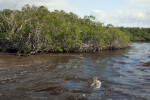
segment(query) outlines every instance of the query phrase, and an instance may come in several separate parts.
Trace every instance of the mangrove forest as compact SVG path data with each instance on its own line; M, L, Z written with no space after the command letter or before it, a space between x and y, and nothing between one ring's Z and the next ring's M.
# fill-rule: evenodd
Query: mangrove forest
M11 52L27 54L35 54L41 52L52 52L50 53L59 52L98 52L102 50L106 50L119 49L127 47L130 42L130 40L133 41L149 41L150 39L150 29L148 28L134 28L114 27L114 26L110 24L105 26L102 22L95 21L95 17L91 15L90 16L86 16L82 18L72 12L68 13L62 10L58 10L50 11L44 6L38 6L40 7L27 5L20 10L15 10L5 9L2 11L0 11L0 51L7 52Z

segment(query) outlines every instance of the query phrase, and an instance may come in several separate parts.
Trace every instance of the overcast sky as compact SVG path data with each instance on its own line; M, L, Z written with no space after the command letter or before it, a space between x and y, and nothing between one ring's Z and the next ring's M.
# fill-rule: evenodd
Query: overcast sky
M136 27L150 27L150 0L0 0L0 10L7 9L19 9L23 6L27 4L34 5L32 4L39 6L39 5L43 5L47 7L51 11L55 9L61 10L65 10L67 12L73 12L77 14L81 17L82 17L85 15L90 15L90 14L96 17L96 19L107 24L112 24L116 26Z

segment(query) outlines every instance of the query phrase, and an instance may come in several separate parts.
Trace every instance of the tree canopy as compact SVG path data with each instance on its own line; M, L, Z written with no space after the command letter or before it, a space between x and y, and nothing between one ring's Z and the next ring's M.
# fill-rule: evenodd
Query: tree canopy
M130 36L131 41L150 41L150 28L146 28L132 27L125 27L127 28L123 27L120 27L120 30L124 32L128 35Z
M25 5L27 6L22 7L22 10L14 10L6 9L2 11L0 11L0 49L4 51L12 51L20 53L26 53L24 54L43 52L93 52L100 51L106 49L117 49L127 47L129 42L130 42L130 38L126 32L120 28L119 29L113 26L114 25L103 26L103 23L95 21L95 17L90 15L91 16L86 16L83 18L81 18L77 15L71 12L70 13L66 13L66 12L62 10L58 11L59 10L49 11L46 7L42 6L38 7L33 5L34 6Z

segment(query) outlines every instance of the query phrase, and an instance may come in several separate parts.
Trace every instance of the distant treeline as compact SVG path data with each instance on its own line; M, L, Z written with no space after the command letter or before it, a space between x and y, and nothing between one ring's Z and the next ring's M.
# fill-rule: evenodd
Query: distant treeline
M133 28L129 27L124 28L126 27L120 27L119 29L124 32L129 36L130 36L131 41L150 41L150 28L145 28L131 27Z
M43 6L38 6L40 7L26 5L26 6L22 7L22 10L14 10L6 9L2 11L0 11L0 50L2 51L11 52L15 52L27 54L42 52L95 52L107 49L118 49L127 47L129 42L130 42L130 35L132 40L148 40L149 30L145 29L144 30L143 28L141 32L136 33L137 30L141 30L142 29L127 28L117 28L110 25L105 26L100 22L96 22L94 17L92 16L86 16L83 18L81 18L77 15L71 12L67 13L62 10L61 11L55 10L51 12L47 8ZM143 31L145 35L147 36L143 36Z

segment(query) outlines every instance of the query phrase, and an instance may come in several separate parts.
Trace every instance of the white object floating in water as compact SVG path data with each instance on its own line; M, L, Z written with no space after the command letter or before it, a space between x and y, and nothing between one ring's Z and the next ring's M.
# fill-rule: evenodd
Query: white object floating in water
M78 66L74 66L73 68L78 68Z
M101 83L98 79L98 77L93 77L90 83L90 87L94 89L97 89L101 87Z

